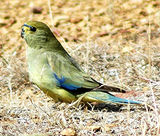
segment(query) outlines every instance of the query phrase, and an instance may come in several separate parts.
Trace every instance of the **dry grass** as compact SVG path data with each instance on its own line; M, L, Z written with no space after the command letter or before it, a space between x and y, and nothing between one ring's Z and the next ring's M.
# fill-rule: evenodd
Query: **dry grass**
M0 4L4 6L0 10L1 43L0 44L1 49L0 64L0 89L1 93L0 98L0 135L10 135L8 136L33 134L42 135L60 135L63 130L67 128L71 128L75 131L76 135L85 135L89 136L98 135L102 136L107 135L159 135L160 131L160 92L160 57L159 52L160 48L159 41L159 29L160 15L159 13L160 1L132 1L120 0L114 2L110 0L105 0L101 1L97 0L93 1L89 0L72 2L71 0L58 2L54 1L50 1L51 4L47 4L49 0L35 2L30 0L26 2L14 0L12 1L1 0ZM145 102L151 106L153 110L148 110L145 106L144 108L133 106L123 106L120 110L117 106L109 107L105 105L93 106L80 105L77 107L72 107L68 109L68 104L62 103L55 103L52 99L48 97L34 85L29 82L26 68L25 57L25 50L24 43L21 39L19 34L21 25L25 22L32 19L40 20L49 24L54 24L54 32L60 37L58 37L70 54L81 64L85 71L97 80L109 85L118 86L122 87L129 91L128 93L123 95L117 94L117 96L141 101ZM30 9L43 7L41 14L34 14ZM53 15L52 20L50 16L51 10Z

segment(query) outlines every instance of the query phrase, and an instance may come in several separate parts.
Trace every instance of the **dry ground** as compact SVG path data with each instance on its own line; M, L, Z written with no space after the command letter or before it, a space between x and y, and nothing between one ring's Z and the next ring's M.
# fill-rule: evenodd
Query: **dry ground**
M78 0L76 1L72 0L50 1L45 0L37 1L29 0L25 1L17 0L1 0L0 3L0 82L0 134L9 136L26 135L31 134L36 135L66 135L70 132L73 135L84 136L82 135L93 136L98 135L102 136L107 135L137 135L159 135L160 133L160 52L160 24L160 1L158 0ZM29 82L26 66L25 57L25 44L20 35L21 27L27 20L37 20L42 21L48 24L66 49L82 66L86 72L87 72L97 80L109 85L122 87L129 91L125 95L117 94L117 96L141 101L145 102L151 106L152 110L150 110L146 107L126 106L120 108L102 105L96 106L92 105L88 106L82 104L78 107L74 107L68 108L68 104L62 103L55 103L52 99L48 97L34 85Z

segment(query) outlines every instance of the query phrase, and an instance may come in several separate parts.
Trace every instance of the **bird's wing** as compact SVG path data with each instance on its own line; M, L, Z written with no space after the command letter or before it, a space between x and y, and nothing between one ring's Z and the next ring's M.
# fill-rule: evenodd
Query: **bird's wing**
M80 88L85 88L92 89L99 86L99 83L94 80L83 71L79 65L78 65L74 59L69 56L66 52L58 52L52 53L54 52L49 52L47 57L48 59L48 63L50 66L53 72L53 75L57 82L57 86L64 88L68 90L76 90Z

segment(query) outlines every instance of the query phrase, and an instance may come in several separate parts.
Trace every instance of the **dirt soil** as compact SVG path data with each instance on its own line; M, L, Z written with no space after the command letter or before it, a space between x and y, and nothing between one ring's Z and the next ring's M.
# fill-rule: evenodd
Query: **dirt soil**
M83 136L107 136L148 135L160 135L160 37L160 0L67 0L60 0L62 1L50 0L37 1L29 0L25 1L19 0L1 0L0 5L0 86L0 135L11 136L23 135L42 136L62 135ZM95 103L86 105L82 104L77 107L76 106L68 107L70 105L62 102L55 103L53 99L45 95L42 91L29 81L27 70L25 55L26 44L20 35L22 25L29 20L37 20L48 24L56 36L68 52L72 56L82 65L83 69L87 72L94 78L102 83L123 88L127 90L127 94L114 94L119 97L145 102L146 106L141 107L128 105L121 106L117 105L96 105Z

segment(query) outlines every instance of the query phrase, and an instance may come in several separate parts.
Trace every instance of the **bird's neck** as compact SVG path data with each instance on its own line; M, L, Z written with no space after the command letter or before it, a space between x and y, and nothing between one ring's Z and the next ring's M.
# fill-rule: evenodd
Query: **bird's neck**
M36 49L40 49L42 48L48 50L63 50L63 48L59 41L55 38L57 37L51 36L53 37L48 37L42 36L44 37L40 36L42 37L35 37L37 38L32 37L28 37L27 36L26 41L29 47Z

